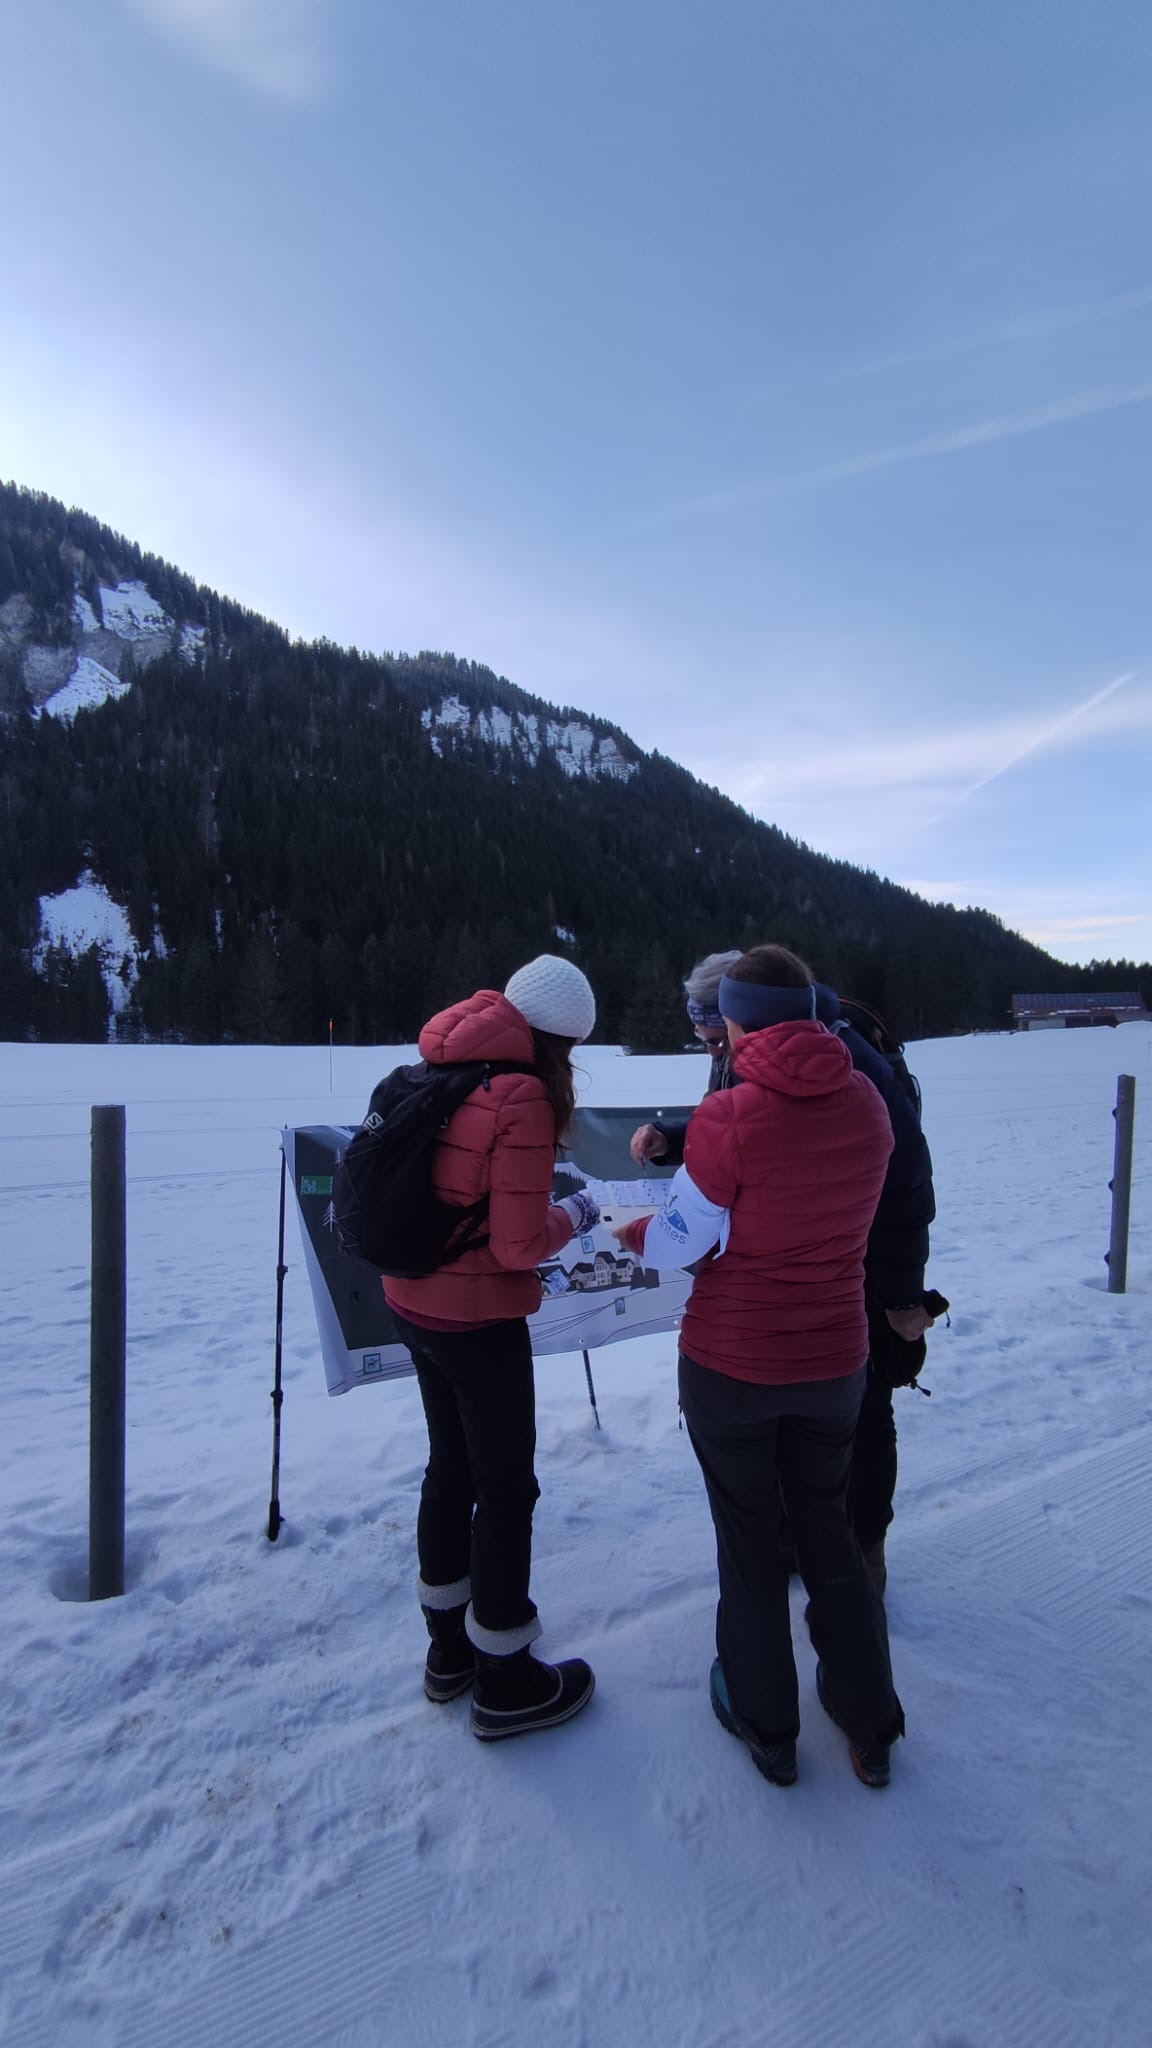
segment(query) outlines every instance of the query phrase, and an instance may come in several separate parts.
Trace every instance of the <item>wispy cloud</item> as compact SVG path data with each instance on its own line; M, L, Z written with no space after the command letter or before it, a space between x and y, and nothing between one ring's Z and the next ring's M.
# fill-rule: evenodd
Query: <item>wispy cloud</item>
M1042 749L1056 750L1104 733L1152 731L1152 690L1127 688L1137 679L1129 672L1111 681L1082 702L1061 713L989 720L901 734L894 725L879 744L774 751L770 758L756 758L757 749L745 723L743 767L718 773L717 764L701 763L701 772L732 790L742 801L762 807L785 798L920 791L934 805L929 823Z
M321 0L125 0L134 12L171 37L189 53L263 96L290 103L309 103L319 98L332 74Z
M1116 678L1079 704L1062 713L1035 732L1032 737L1009 753L1007 757L956 795L949 808L967 800L1041 749L1057 746L1071 738L1073 728L1086 726L1093 711L1107 702L1135 678L1131 671Z
M842 384L899 369L920 367L999 347L1005 347L1078 327L1102 324L1152 307L1152 286L1104 299L1070 306L1043 309L933 344L887 353L828 372L819 382L826 384Z
M953 429L794 472L773 475L686 500L670 508L673 515L737 510L783 495L845 481L877 471L1013 439L1152 401L1152 382L1131 386L1096 387L1023 412L997 415L963 428Z

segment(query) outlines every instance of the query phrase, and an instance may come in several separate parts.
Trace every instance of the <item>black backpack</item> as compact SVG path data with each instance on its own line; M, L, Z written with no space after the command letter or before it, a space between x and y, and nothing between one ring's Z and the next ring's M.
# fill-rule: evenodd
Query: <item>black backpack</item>
M487 1243L488 1194L470 1205L454 1206L441 1201L432 1187L433 1151L454 1111L478 1088L488 1089L492 1074L534 1072L531 1067L508 1062L475 1062L431 1066L424 1062L395 1069L375 1086L366 1118L351 1139L333 1177L333 1212L342 1250L367 1262L384 1274L402 1278L423 1277Z

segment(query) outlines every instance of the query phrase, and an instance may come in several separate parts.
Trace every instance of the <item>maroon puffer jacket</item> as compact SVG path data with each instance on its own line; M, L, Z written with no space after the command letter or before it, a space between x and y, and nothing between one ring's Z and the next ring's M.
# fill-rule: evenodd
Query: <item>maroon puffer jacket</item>
M711 1255L698 1272L683 1320L680 1348L696 1362L741 1380L778 1383L837 1378L858 1369L869 1351L863 1287L863 1254L894 1141L888 1111L873 1083L855 1071L846 1047L820 1023L804 1019L753 1032L735 1046L736 1087L708 1096L690 1119L685 1146L685 1167L703 1195L731 1211L730 1239L722 1256Z
M554 1114L541 1080L534 1074L492 1075L487 1089L477 1088L452 1116L434 1156L433 1181L443 1200L464 1206L489 1193L488 1244L425 1278L385 1280L386 1297L399 1310L468 1327L534 1313L541 1303L542 1289L536 1268L574 1235L569 1213L551 1204L556 1135ZM499 992L483 990L433 1017L419 1035L419 1052L431 1064L484 1060L532 1063L534 1056L531 1029L521 1013Z

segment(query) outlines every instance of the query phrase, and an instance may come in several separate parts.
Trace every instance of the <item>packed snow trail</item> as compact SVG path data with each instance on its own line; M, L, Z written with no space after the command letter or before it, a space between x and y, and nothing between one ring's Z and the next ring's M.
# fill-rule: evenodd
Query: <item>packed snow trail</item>
M279 1124L359 1115L383 1055L341 1052L329 1094L326 1049L0 1048L0 1202L9 1253L0 1276L7 1515L0 1533L5 1639L0 1817L0 2038L21 2048L372 2047L451 2039L465 2048L666 2048L1073 2048L1143 2044L1151 1982L1146 1704L1152 1682L1152 1401L1148 1376L1150 1031L1123 1030L916 1046L941 1205L931 1275L955 1303L951 1329L933 1331L926 1379L934 1397L897 1396L902 1462L888 1601L896 1677L909 1717L888 1793L865 1792L816 1701L799 1589L793 1603L804 1713L798 1786L775 1791L713 1720L707 1694L715 1587L708 1509L686 1436L677 1430L672 1340L654 1338L597 1354L598 1437L577 1357L541 1361L536 1583L548 1654L587 1653L598 1674L597 1700L571 1728L487 1750L467 1734L467 1702L425 1703L412 1529L425 1444L411 1381L327 1400L297 1244L288 1243L282 1539L266 1542ZM129 1103L129 1590L120 1601L85 1604L88 1103ZM1103 1291L1115 1074L1138 1075L1130 1294ZM586 1052L590 1099L674 1102L700 1088L703 1063L626 1060Z

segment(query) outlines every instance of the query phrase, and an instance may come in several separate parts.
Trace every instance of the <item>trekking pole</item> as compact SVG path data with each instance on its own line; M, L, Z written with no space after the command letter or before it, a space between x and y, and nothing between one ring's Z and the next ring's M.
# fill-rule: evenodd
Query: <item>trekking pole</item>
M1108 1266L1108 1292L1125 1293L1126 1287L1133 1149L1135 1093L1135 1076L1121 1074L1117 1078L1117 1099L1113 1115L1116 1123L1113 1179L1109 1184L1112 1195L1110 1243L1106 1259Z
M584 1350L582 1354L589 1394L590 1403L595 1417L597 1430L601 1428L588 1351Z
M284 1255L286 1181L286 1155L282 1150L280 1186L275 1345L275 1383L272 1391L273 1415L273 1448L271 1486L267 1533L269 1541L276 1542L282 1523L282 1518L278 1493L280 1457L282 1391L282 1329L284 1282L286 1271Z

